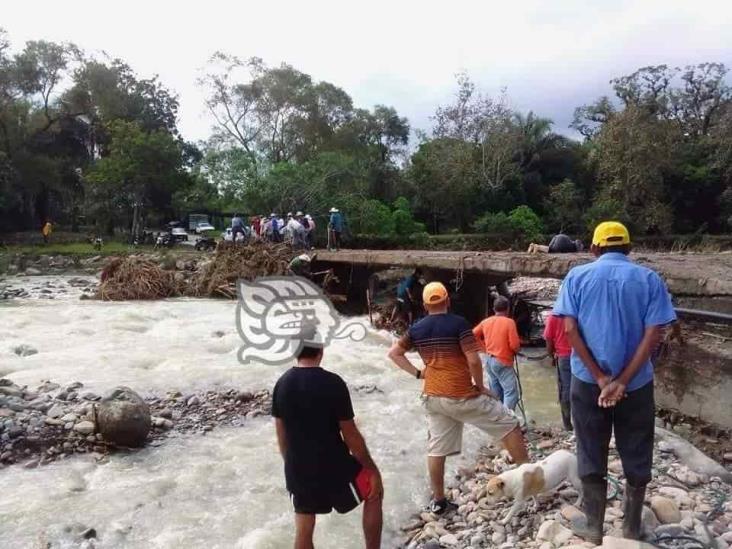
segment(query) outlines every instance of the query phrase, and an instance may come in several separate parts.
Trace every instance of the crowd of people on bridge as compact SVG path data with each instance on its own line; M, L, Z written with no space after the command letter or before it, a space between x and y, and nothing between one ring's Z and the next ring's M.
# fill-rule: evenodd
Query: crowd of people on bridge
M316 221L310 214L304 214L301 210L295 213L289 212L284 217L276 213L252 216L246 223L242 214L236 214L232 217L230 235L230 239L234 242L246 242L251 239L277 243L285 242L289 244L296 250L314 249L316 245ZM345 220L342 213L334 207L329 210L327 231L328 239L328 249L339 250L345 226Z
M583 495L582 516L571 524L575 534L594 544L601 544L607 496L608 451L613 432L625 475L623 506L623 536L639 540L646 484L650 481L654 433L653 356L665 328L677 320L666 285L657 273L630 260L630 234L618 221L598 224L592 239L593 262L573 268L565 278L544 331L547 348L558 360L559 398L564 426L575 431L578 469ZM485 432L489 442L500 441L516 465L530 461L520 421L514 412L518 396L514 361L520 342L507 298L498 296L493 303L494 314L475 326L450 311L451 302L446 286L437 281L426 284L421 293L425 317L411 324L404 335L393 343L387 355L396 366L422 383L421 400L428 426L427 465L431 495L428 510L438 517L458 507L446 497L444 479L446 458L461 452L465 422ZM273 410L280 449L285 462L286 483L296 515L296 549L311 548L316 514L350 511L363 502L363 527L367 549L381 547L383 484L380 473L357 427L348 389L341 377L320 367L325 349L313 341L300 348L297 365L280 378L273 392ZM401 288L402 299L414 299L420 273L417 269ZM421 358L422 368L409 355L413 350Z

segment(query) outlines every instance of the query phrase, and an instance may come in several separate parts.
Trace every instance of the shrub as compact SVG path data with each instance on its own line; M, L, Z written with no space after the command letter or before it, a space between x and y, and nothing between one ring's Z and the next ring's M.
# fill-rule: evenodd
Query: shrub
M360 218L357 225L360 232L368 234L388 236L394 234L394 220L392 217L392 213L387 205L375 199L363 201L360 207Z
M539 240L542 236L544 229L543 223L537 214L528 206L522 205L511 211L508 217L513 231L525 238L532 241Z
M511 234L513 231L513 227L509 218L504 212L489 212L479 217L472 225L476 232L490 234Z

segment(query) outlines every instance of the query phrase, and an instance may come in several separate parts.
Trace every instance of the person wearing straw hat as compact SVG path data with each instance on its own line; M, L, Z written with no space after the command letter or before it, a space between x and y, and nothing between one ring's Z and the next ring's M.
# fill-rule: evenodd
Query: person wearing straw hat
M657 272L630 261L631 241L627 228L617 221L599 223L594 232L591 251L597 259L592 263L574 267L563 282L552 313L564 318L564 330L572 347L570 401L577 449L578 471L583 487L584 514L574 520L572 526L576 534L595 544L602 543L606 502L608 451L613 432L625 475L623 533L625 538L640 539L641 520L646 487L652 473L655 411L652 364L650 358L659 341L663 328L677 319L666 285Z
M423 302L427 315L409 328L406 334L392 345L388 356L398 367L418 379L423 379L422 401L428 421L428 468L432 493L429 510L439 516L458 507L446 499L444 487L444 476L446 457L461 453L464 422L476 426L492 438L501 440L515 463L529 462L524 439L517 418L484 386L482 365L478 353L480 348L466 319L448 312L450 302L446 287L441 282L431 282L423 289ZM425 364L425 369L417 368L405 354L415 348Z

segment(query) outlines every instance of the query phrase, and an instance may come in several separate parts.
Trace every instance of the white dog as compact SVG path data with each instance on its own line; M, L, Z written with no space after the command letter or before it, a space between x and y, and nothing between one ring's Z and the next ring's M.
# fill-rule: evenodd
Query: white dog
M579 497L575 505L580 506L582 502L582 488L577 469L577 459L574 454L566 450L558 450L539 462L523 464L516 468L502 473L490 479L487 484L487 497L489 501L495 502L505 497L514 498L514 502L508 514L501 522L505 524L521 509L526 500L530 497L554 490L567 479L579 493Z

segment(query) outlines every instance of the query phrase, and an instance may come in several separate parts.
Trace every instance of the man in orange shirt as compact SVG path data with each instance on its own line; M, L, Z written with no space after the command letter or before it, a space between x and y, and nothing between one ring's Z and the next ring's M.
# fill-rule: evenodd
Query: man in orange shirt
M490 382L490 389L503 403L506 408L514 410L518 402L519 396L517 379L513 367L514 357L520 348L520 341L515 321L508 317L509 307L509 302L507 298L500 296L494 300L494 315L485 319L472 330L478 342L482 344L488 357L484 366Z
M401 369L419 379L424 378L422 401L428 419L428 465L432 491L431 512L440 515L457 508L455 504L446 500L444 489L444 472L446 456L460 454L464 422L472 424L488 434L494 439L499 439L517 464L528 462L528 456L524 440L516 418L490 394L483 383L483 373L478 353L479 347L465 318L448 313L449 300L446 288L438 281L426 285L423 291L423 303L428 315L410 327L406 335L394 343L388 356ZM405 355L415 347L426 366L423 370L416 368Z
M543 335L546 343L547 352L553 357L557 368L559 400L560 404L562 418L564 426L567 431L572 431L570 395L571 370L570 361L571 353L572 349L564 329L564 322L563 318L552 315L547 318Z

